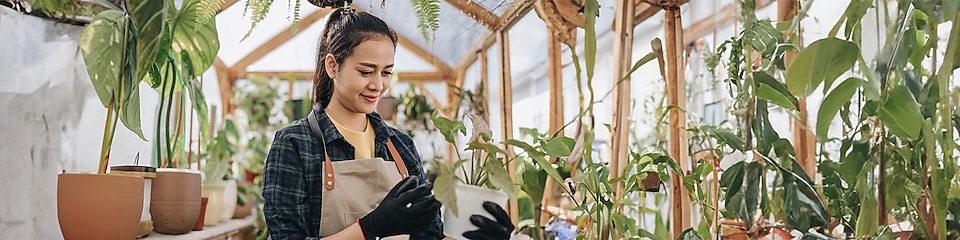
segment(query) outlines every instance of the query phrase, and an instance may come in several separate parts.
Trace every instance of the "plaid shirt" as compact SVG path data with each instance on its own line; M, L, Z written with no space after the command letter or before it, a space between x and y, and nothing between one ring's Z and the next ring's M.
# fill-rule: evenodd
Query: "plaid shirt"
M319 239L322 185L323 148L319 145L321 140L313 135L306 118L298 120L277 132L266 160L263 178L264 213L271 238L276 240L291 239ZM415 145L410 137L394 128L387 126L377 113L367 115L375 133L375 156L393 162L386 146L387 139L391 139L404 161L411 176L418 176L422 185L427 182ZM354 147L347 142L337 130L325 112L315 109L317 118L325 139L331 161L340 161L354 158ZM412 234L410 239L443 239L442 223L439 217L425 231Z

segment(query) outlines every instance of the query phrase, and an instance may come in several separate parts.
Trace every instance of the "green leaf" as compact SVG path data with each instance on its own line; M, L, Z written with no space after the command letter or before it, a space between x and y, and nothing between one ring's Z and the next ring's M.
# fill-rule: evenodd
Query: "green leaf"
M521 185L521 189L529 195L533 201L539 204L542 202L547 174L545 170L536 167L528 161L520 161L524 166L520 176L522 176L522 181L518 181Z
M907 88L903 86L898 86L889 92L887 98L878 110L878 116L883 124L890 129L892 133L898 137L912 141L918 139L922 124L922 120L919 109L919 106Z
M560 176L558 171L545 159L544 154L532 146L524 142L514 139L510 139L504 142L505 144L519 147L525 151L527 155L531 157L540 167L541 169L545 170L548 175L553 178L557 181L562 182L563 180Z
M818 112L816 131L817 136L821 142L827 141L827 132L832 121L839 111L842 106L850 102L853 95L863 82L863 80L856 78L848 78L831 91L824 99L822 102Z
M215 18L211 16L209 11L205 11L202 0L185 0L181 8L178 12L171 9L169 18L169 25L172 30L172 48L177 54L173 55L179 57L181 52L186 52L190 57L190 61L192 64L192 72L199 75L207 70L213 63L220 48L218 35ZM182 63L182 59L178 59Z
M684 230L677 239L680 240L702 240L693 228L689 228L685 230Z
M135 26L137 31L137 53L136 80L140 80L144 78L156 61L158 53L163 39L162 35L166 26L168 0L127 0L131 11L131 19Z
M765 72L754 72L754 79L758 82L757 97L771 102L784 108L796 111L798 110L798 101L795 96L788 91L786 85L778 81Z
M507 193L510 198L515 199L517 198L515 187L510 175L507 171L503 163L499 161L494 159L485 161L484 166L484 170L486 171L488 179L490 180L493 185Z
M82 32L78 44L84 59L87 71L96 92L103 106L108 107L112 98L120 98L115 96L121 89L117 89L122 77L121 68L124 64L122 60L126 54L127 44L124 33L126 28L127 19L122 11L112 10L106 10L96 15Z
M637 225L636 220L630 218L619 213L613 213L611 216L617 231L625 236L636 236Z
M200 138L201 143L205 137L209 135L210 128L208 118L209 110L203 93L201 84L195 79L185 79L186 89L189 94L194 110L196 110L196 114L199 124Z
M560 157L566 157L570 155L575 144L575 140L569 137L561 136L546 141L543 147L544 152L549 156Z
M466 134L466 129L463 123L458 121L453 121L443 116L439 115L439 111L435 111L432 115L431 118L435 126L440 132L444 137L447 142L452 144L455 143L456 132L460 132L462 134Z
M584 41L585 66L588 79L592 79L594 75L594 71L595 67L597 46L596 28L595 27L600 8L599 1L589 0L585 2L583 12L585 16L584 33L585 34Z
M850 69L859 57L859 49L856 44L851 42L834 38L826 38L814 42L808 47L800 52L796 57L791 65L787 70L786 77L787 88L796 96L804 97L808 96L822 83L824 83L824 89L829 89L833 81L842 74Z
M857 217L857 222L862 224L856 225L856 237L872 236L877 232L878 228L876 224L866 224L869 223L874 223L878 222L878 212L873 210L878 208L878 200L872 193L874 189L872 186L868 188L867 194L861 194L862 197L859 215Z
M804 169L798 169L790 170L783 167L782 165L766 156L761 155L761 157L767 164L772 165L778 170L783 178L782 185L787 216L784 220L785 223L795 229L808 229L819 226L826 227L829 222L830 216L822 202L820 197L809 181L808 183L800 174ZM789 161L796 161L789 158ZM800 164L793 163L795 166Z
M125 127L126 127L135 134L141 139L145 141L147 140L143 134L141 124L141 109L139 87L138 83L132 90L131 96L128 102L120 107L119 118Z
M746 146L746 142L739 136L733 133L732 130L724 128L718 128L711 126L704 126L700 128L702 131L715 138L722 143L727 145L736 150L744 151Z
M450 209L456 217L458 214L458 209L456 204L457 200L456 191L456 185L459 183L455 175L451 173L442 172L435 180L433 187L433 193L436 199L444 206Z

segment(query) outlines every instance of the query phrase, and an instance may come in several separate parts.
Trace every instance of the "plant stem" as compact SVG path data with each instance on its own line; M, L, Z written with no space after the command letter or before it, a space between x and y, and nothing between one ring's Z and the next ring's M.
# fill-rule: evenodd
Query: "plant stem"
M112 97L109 103L107 108L107 112L104 129L101 146L100 163L98 169L98 174L105 174L109 160L109 153L111 149L112 142L114 130L113 132L112 129L115 129L116 124L114 123L117 119L114 115L114 111L115 98Z

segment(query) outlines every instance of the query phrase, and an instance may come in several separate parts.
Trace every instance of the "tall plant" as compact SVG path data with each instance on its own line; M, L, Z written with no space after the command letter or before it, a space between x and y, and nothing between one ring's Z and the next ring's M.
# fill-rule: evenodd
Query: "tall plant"
M215 14L222 0L185 0L178 10L172 1L166 2L167 6L166 30L158 40L161 44L154 64L150 67L147 82L160 93L161 99L157 112L156 127L155 156L161 167L188 167L185 157L184 150L189 134L185 132L185 122L189 120L183 105L188 95L194 111L197 115L201 143L209 134L208 109L198 77L211 66L219 49L219 43L216 25Z
M139 84L155 61L160 44L157 40L164 32L166 13L166 1L131 0L122 2L122 6L107 5L113 8L98 13L84 30L79 41L79 46L86 64L87 71L100 101L107 110L98 173L105 173L109 163L109 155L118 120L124 123L126 127L142 139L146 140L142 132L140 120L140 107Z
M877 57L871 61L857 51L843 54L851 63L836 71L852 70L854 76L834 87L824 80L823 90L827 93L818 116L817 129L821 142L827 142L826 134L832 120L839 114L842 123L839 158L831 159L825 154L821 172L824 176L824 191L835 196L840 195L830 206L838 210L833 214L846 225L849 233L859 237L890 234L878 225L887 224L888 213L897 221L910 221L915 226L914 233L928 239L946 239L948 234L960 234L954 227L948 232L948 225L958 225L957 221L946 219L949 214L960 214L960 192L952 190L960 185L956 153L957 131L960 127L957 108L957 88L951 84L952 72L959 66L956 58L960 35L960 17L957 13L957 3L952 1L922 1L904 0L895 2L857 0L850 3L843 15L823 42L855 50L864 46L863 21L868 20L866 13L873 7L878 22L876 29L877 39L885 39ZM940 24L952 22L946 46L941 46L938 31ZM821 83L799 78L791 79L789 75L787 81L815 87ZM943 47L947 50L941 60L937 50ZM842 36L838 35L841 26L845 26ZM831 69L815 65L815 69Z

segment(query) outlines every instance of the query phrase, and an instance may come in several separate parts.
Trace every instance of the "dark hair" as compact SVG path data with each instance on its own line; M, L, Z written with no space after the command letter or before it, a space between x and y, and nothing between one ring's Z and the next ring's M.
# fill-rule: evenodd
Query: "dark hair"
M322 108L326 108L330 101L334 86L332 79L326 73L325 57L329 54L333 55L337 64L341 66L347 57L353 54L353 50L362 42L377 37L387 37L393 42L395 49L398 41L395 32L391 29L379 18L368 13L348 8L338 8L331 13L320 38L318 50L315 77L313 85L314 91L314 103L319 103Z

